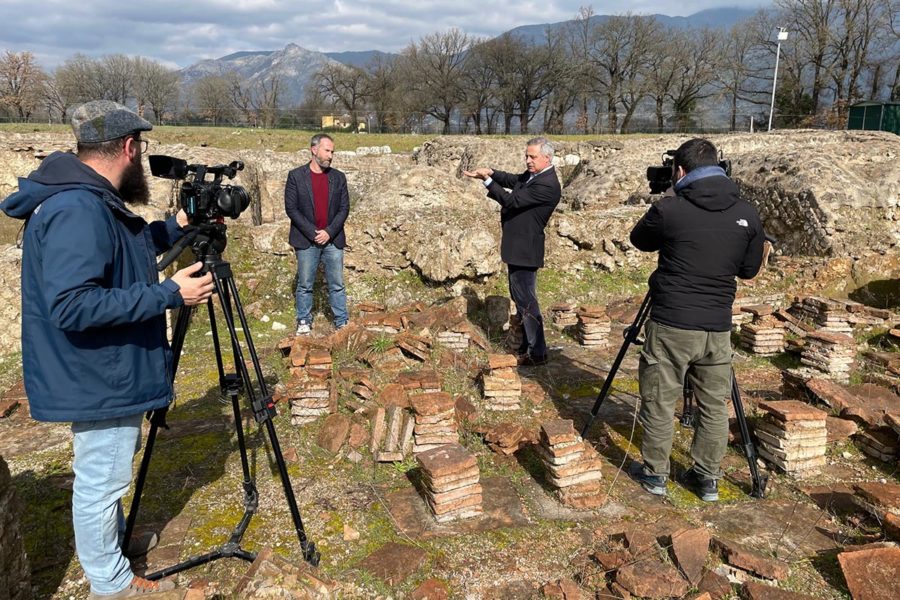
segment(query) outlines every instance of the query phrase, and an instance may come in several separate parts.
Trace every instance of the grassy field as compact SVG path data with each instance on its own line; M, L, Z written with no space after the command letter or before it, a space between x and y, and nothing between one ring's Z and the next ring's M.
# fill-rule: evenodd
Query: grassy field
M233 127L173 126L158 126L145 137L162 144L184 144L190 146L206 146L231 150L250 149L266 149L282 152L294 152L308 147L309 139L316 131L280 129L258 129ZM390 146L393 152L411 152L414 148L437 135L405 134L364 134L332 132L338 150L353 150L361 146ZM59 124L0 124L0 132L7 131L18 133L47 132L70 133L70 126ZM622 136L576 135L550 136L552 140L571 141L595 140ZM491 135L482 137L490 139L527 139L526 135Z

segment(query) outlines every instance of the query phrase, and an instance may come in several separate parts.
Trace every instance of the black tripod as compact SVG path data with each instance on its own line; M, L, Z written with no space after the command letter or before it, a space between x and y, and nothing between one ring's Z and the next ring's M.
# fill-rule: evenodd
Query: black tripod
M631 344L640 345L644 343L638 338L650 313L651 301L650 293L647 293L643 300L632 324L623 331L624 341L613 363L589 415L588 419L581 431L582 438L586 436L610 390L616 374ZM733 369L732 370L731 398L741 433L741 448L748 461L751 475L751 497L764 498L768 478L758 470L756 448L747 422L739 389ZM694 417L692 404L693 392L690 382L686 378L684 386L684 405L680 421L684 425L693 427Z
M252 562L257 555L241 548L241 540L258 506L258 493L250 471L238 397L242 390L247 394L255 421L265 426L304 559L314 566L318 565L320 557L314 543L307 538L272 419L277 414L271 395L268 391L230 265L220 257L225 245L225 224L208 223L191 230L160 262L159 269L165 269L189 244L204 265L202 273L211 272L231 342L236 373L225 374L212 297L207 304L221 391L231 402L243 473L244 513L227 542L215 550L147 575L146 579L155 580L222 558L237 558ZM123 547L127 547L133 531L156 437L159 427L167 428L166 421L167 407L150 412L150 429L136 482L136 487L126 524ZM194 306L180 309L174 329L172 347L174 355L171 377L173 382ZM259 396L255 392L238 338L235 322L235 312L243 329L247 349L259 387Z

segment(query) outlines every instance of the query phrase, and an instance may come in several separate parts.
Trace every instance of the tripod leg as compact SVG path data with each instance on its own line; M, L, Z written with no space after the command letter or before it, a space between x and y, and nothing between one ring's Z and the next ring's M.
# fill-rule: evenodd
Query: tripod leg
M767 481L767 476L759 472L757 461L757 454L755 445L746 418L741 397L734 370L732 368L732 400L737 421L739 425L741 435L743 452L748 461L751 477L751 489L750 496L757 498L764 498Z
M127 519L122 547L127 548L131 538L136 520L150 462L159 426L166 427L165 418L168 407L151 412L150 417L150 427L135 485L135 490ZM173 332L172 348L173 354L172 370L168 375L171 383L174 387L174 381L185 337L193 310L192 307L183 306L179 312Z
M610 390L616 374L625 356L630 345L636 343L648 315L651 303L649 292L645 297L631 326L625 330L625 339L612 365L599 394L581 431L582 439L586 436Z
M226 324L233 343L235 364L241 376L257 422L264 422L294 525L305 559L314 566L318 564L320 557L314 543L307 539L286 466L272 419L275 414L274 404L267 390L260 362L251 339L250 331L234 279L227 263L220 263L212 269L216 283L216 289L223 307ZM234 317L235 312L240 320L251 361L263 397L257 398L238 339Z

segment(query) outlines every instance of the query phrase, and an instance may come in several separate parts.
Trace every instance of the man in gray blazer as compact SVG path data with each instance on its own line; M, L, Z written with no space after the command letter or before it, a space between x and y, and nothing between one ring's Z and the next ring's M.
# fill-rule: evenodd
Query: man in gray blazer
M345 174L331 167L335 141L325 133L312 136L310 151L312 155L310 162L289 172L285 190L285 210L291 222L289 243L295 250L297 261L297 274L296 301L297 335L311 334L312 316L313 288L319 263L324 264L330 304L334 319L334 326L338 329L346 325L348 318L343 272L343 250L346 244L343 227L349 213L349 197Z

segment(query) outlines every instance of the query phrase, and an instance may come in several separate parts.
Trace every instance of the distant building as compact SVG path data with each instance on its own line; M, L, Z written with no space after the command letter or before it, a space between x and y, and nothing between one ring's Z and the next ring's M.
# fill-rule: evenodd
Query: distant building
M900 102L874 102L870 101L856 103L849 108L847 130L863 130L886 131L900 135Z

